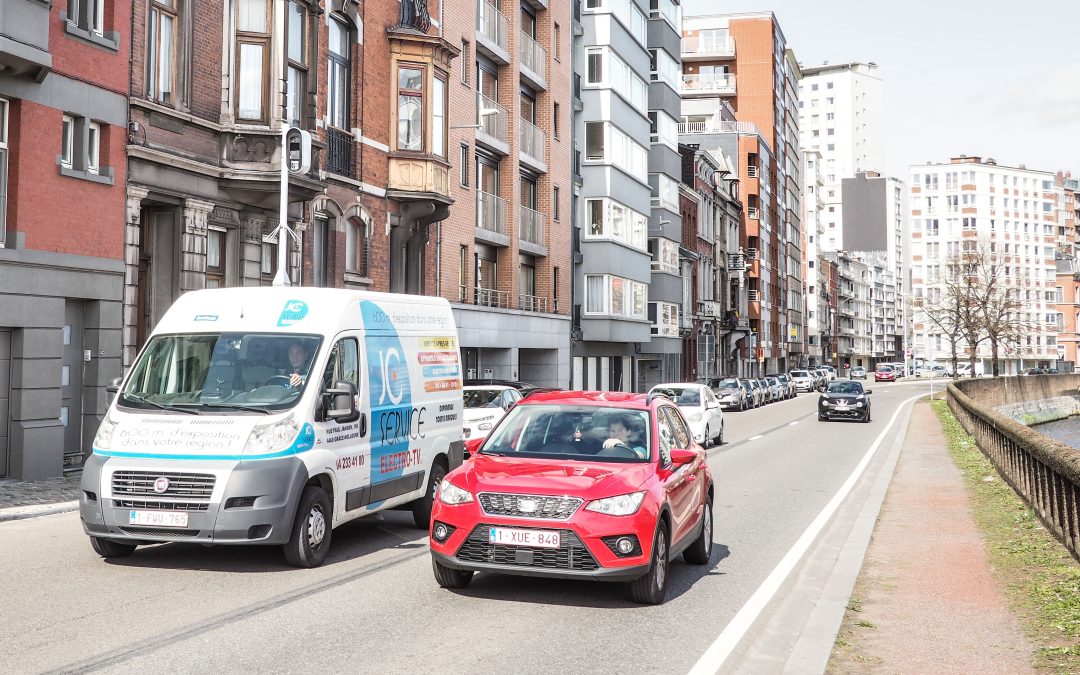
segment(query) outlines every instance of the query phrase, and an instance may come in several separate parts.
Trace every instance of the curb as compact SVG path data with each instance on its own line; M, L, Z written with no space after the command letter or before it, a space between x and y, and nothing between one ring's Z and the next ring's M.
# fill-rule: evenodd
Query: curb
M73 501L29 506L19 506L0 509L0 522L28 519L43 516L74 511L79 508L79 503L77 499Z

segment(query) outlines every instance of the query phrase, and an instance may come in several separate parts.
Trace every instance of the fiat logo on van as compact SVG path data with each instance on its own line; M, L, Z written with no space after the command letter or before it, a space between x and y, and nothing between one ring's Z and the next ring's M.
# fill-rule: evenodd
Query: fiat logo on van
M170 486L170 482L168 478L164 477L159 477L155 480L153 488L155 493L162 494L166 492Z

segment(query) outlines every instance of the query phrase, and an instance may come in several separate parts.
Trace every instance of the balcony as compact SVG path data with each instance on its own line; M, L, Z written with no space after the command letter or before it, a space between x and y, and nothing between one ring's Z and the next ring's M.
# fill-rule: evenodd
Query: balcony
M547 223L545 214L524 206L519 206L519 239L522 244L530 244L534 246L528 247L528 252L546 255L546 229Z
M491 243L504 246L509 246L509 238L507 234L508 204L507 200L481 190L476 191L477 237Z
M352 135L346 132L327 126L327 163L326 168L327 172L355 180L355 174L353 158L353 151L355 143Z
M509 302L510 296L509 292L490 288L474 287L474 305L501 308L509 308Z
M731 271L743 271L746 267L746 261L743 255L730 255L728 259L728 269Z
M496 6L485 0L478 0L477 49L499 63L504 64L509 64L511 60L508 48L509 22L506 16L501 13Z
M548 312L548 299L544 297L530 295L520 294L518 301L518 308L524 311L538 312L543 313Z
M37 0L4 0L0 5L0 70L11 76L28 76L37 82L41 82L51 69L52 61L49 49L49 33L50 3Z
M524 32L519 32L519 39L520 43L519 50L521 72L522 76L535 87L542 90L547 90L546 69L547 52L533 38Z
M728 133L744 133L748 134L761 135L755 124L751 122L737 121L722 121L707 120L703 121L691 121L679 123L679 134L705 134Z
M716 74L683 74L680 92L681 96L701 96L732 95L736 94L736 79L733 73L718 73Z
M476 137L477 142L503 155L509 155L509 111L492 99L478 92L477 97L477 121L478 127Z
M703 60L728 59L735 57L736 44L734 38L722 33L714 31L702 30L697 36L686 36L682 38L681 54L683 62Z
M753 303L757 303L761 301L760 291L751 289L747 291L747 297L748 301Z
M545 160L546 140L546 134L532 123L524 119L520 119L520 131L519 135L520 145L520 160L541 173L547 173L547 165Z

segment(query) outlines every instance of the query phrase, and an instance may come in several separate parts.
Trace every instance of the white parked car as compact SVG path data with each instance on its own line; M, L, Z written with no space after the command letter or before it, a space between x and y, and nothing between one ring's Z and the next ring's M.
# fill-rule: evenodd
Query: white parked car
M505 414L522 396L518 389L504 385L463 386L464 409L463 407L464 438L467 442L485 438L491 430Z
M695 383L668 383L654 386L648 394L662 393L671 399L679 409L688 423L696 441L707 448L714 443L722 445L724 437L724 417L720 402L708 386Z
M790 372L791 378L795 385L798 392L809 392L816 389L816 378L808 370L794 370Z
M942 365L928 365L922 367L918 372L917 377L922 378L930 378L947 377L948 373L946 367Z

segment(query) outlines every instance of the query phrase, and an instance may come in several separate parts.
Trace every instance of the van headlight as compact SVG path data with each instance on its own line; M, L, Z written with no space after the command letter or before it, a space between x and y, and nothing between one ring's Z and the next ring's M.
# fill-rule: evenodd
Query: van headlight
M641 491L592 501L586 508L586 510L613 516L624 516L631 515L639 509L645 495L645 491Z
M296 438L300 430L300 426L295 420L292 414L284 419L273 423L256 425L251 431L244 448L244 453L261 454L271 453L283 450L291 445Z
M93 448L107 450L111 448L113 436L116 428L118 426L117 422L112 419L110 410L99 425L93 444Z

